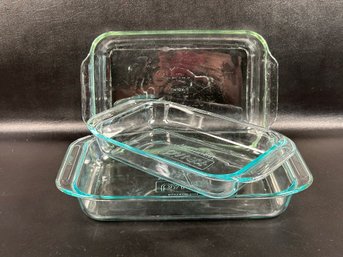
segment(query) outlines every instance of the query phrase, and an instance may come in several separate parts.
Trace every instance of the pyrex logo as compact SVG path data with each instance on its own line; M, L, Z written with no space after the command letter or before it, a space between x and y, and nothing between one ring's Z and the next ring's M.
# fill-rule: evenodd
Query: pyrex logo
M159 180L155 182L155 191L161 194L161 195L176 196L197 196L198 194L187 189L181 186L165 181L161 180Z
M193 167L197 169L203 170L208 168L215 163L212 157L204 154L199 154L194 152L188 151L183 151L180 149L168 149L167 151L160 153L164 156L187 165Z

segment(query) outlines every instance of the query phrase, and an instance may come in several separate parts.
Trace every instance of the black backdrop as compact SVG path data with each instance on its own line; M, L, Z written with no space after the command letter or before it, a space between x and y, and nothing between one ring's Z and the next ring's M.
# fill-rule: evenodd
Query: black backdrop
M274 0L236 1L166 1L162 0L142 1L83 1L41 0L23 1L1 0L0 8L0 130L0 256L208 256L342 256L343 227L342 223L343 203L341 198L343 179L340 162L343 154L343 74L342 69L343 1L319 1L315 0L281 1ZM54 185L54 179L68 144L81 135L87 133L81 121L79 67L94 38L105 31L119 30L187 29L251 29L264 36L280 65L279 118L274 127L294 138L315 177L315 183L310 189L295 197L286 213L275 219L259 221L245 221L123 222L101 223L92 221L82 214L75 200L58 192Z
M0 115L1 119L80 120L80 106L79 65L88 53L92 40L101 33L111 30L188 29L248 29L256 31L265 37L273 54L280 63L280 113L332 114L343 113L342 61L343 37L342 27L343 1L337 1L225 1L60 1L22 1L16 2L3 0L0 6L0 83L2 91L0 95Z

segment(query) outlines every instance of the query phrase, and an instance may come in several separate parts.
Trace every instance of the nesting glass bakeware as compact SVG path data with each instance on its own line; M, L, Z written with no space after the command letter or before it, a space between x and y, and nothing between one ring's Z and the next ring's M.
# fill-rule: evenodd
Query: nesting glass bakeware
M136 99L149 98L160 98L204 110L225 115L229 113L237 119L267 127L273 122L276 116L278 83L277 72L277 63L270 53L266 41L257 33L244 30L179 30L177 31L144 31L108 32L101 35L94 40L88 56L81 65L82 103L83 116L84 122L96 114L111 108L118 100L130 98Z
M90 131L98 138L103 151L111 157L150 174L157 176L204 195L211 197L229 197L239 189L239 182L250 182L259 180L272 172L296 152L296 148L290 139L280 134L267 129L230 118L198 109L167 101L155 100L135 104L135 99L114 106L110 109L90 118L87 125Z
M277 216L287 208L293 194L302 191L312 184L312 176L293 142L285 136L267 129L276 119L278 87L278 64L270 53L266 41L257 33L245 30L171 30L167 31L142 31L108 32L99 36L93 41L89 54L81 65L82 118L94 135L79 139L69 146L56 180L57 188L67 194L78 198L81 207L88 216L97 220L149 220L223 218L264 218Z
M89 217L98 220L147 220L221 218L264 218L277 216L287 208L293 194L297 193L309 187L312 182L312 177L305 165L298 165L304 162L298 154L281 166L268 176L258 181L241 185L239 190L233 197L222 199L208 198L166 181L149 175L110 158L101 149L93 136L87 136L76 141L70 145L56 179L57 188L67 194L78 198L82 209Z

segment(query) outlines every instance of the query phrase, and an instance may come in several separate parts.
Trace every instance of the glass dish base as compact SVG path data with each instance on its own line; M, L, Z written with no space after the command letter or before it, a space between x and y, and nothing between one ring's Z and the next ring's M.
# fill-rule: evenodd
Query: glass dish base
M84 213L89 217L95 220L104 221L116 221L159 220L189 220L193 219L197 220L202 219L253 219L270 218L278 216L286 210L291 200L291 195L285 197L263 198L240 199L236 198L223 200L217 199L203 200L170 200L166 201L160 200L147 201L143 199L126 201L110 200L95 200L79 199L80 206Z
M249 218L269 218L277 216L286 210L293 195L308 188L312 182L312 176L307 169L296 169L297 165L289 161L265 178L252 183L242 183L238 192L233 197L222 199L215 199L206 197L180 186L147 174L110 158L106 153L102 152L94 136L87 136L76 141L70 145L56 179L56 185L59 190L78 199L82 209L86 215L93 219L102 221L113 220L160 220Z

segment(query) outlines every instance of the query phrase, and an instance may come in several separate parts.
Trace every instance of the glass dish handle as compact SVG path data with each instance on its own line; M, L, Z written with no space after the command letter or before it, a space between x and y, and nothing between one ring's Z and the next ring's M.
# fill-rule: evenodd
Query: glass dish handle
M266 97L267 102L266 105L269 110L266 110L269 115L267 115L266 119L265 124L269 124L269 127L276 120L278 108L278 86L279 88L278 81L278 63L274 57L269 53L267 60L266 67L267 76L266 77L266 83L268 84L267 89L269 86L269 96Z
M80 159L83 153L82 149L84 144L85 138L83 138L79 140L70 145L66 153L56 179L56 185L59 190L70 195L74 195L73 191L73 185L74 179L78 169L77 169L76 165L78 165Z
M299 152L296 152L283 166L287 171L287 172L293 176L294 181L297 181L296 186L295 184L293 189L292 190L284 191L286 192L282 195L292 195L296 193L300 192L306 189L311 185L313 181L313 177L306 164Z
M82 112L82 117L85 122L90 118L91 114L91 108L92 108L90 99L91 99L90 93L89 76L89 70L90 56L88 55L84 60L81 65L80 79L81 81L81 92Z

